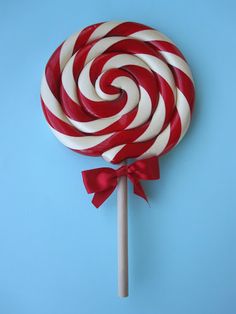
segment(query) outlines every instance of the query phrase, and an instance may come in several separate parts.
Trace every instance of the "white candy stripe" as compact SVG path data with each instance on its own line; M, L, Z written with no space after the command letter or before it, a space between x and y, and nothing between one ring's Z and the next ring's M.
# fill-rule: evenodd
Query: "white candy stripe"
M75 103L79 105L79 103L77 95L77 88L75 80L74 82L73 71L73 65L76 54L74 54L74 56L69 60L64 69L62 73L62 84L65 90L68 95Z
M85 66L81 72L78 79L78 84L80 92L88 99L92 101L96 101L98 102L103 100L98 96L94 87L90 79L90 70L92 63L92 61L85 65Z
M161 60L158 58L157 57L145 54L136 54L136 56L143 60L150 68L164 79L165 79L171 88L175 97L176 94L176 90L174 78L172 73L168 66Z
M44 103L47 107L55 116L68 124L70 124L70 123L65 115L62 110L60 104L52 93L47 83L45 74L43 76L41 84L41 96Z
M151 98L150 97L146 90L141 86L139 87L140 91L140 100L138 104L138 111L134 119L129 125L127 128L128 129L134 128L145 123L149 118L151 114L152 106Z
M178 89L177 90L177 100L178 98L177 107L178 113L180 117L181 123L181 134L180 138L178 142L181 140L187 131L190 123L191 117L191 115L189 105L187 100L183 93Z
M158 31L156 30L143 30L136 32L130 35L130 37L143 41L156 41L154 40L160 41L164 41L172 43L172 41L167 37Z
M182 58L172 53L164 51L160 51L161 54L166 60L169 64L181 70L182 71L193 81L193 79L192 74L188 65Z
M89 52L86 58L85 65L93 59L100 55L110 47L114 44L119 42L125 39L128 39L125 37L118 36L114 37L110 37L101 39L96 43L92 47Z
M105 64L102 70L102 72L106 71L112 68L119 68L128 65L136 65L144 68L150 71L150 69L148 65L141 59L143 58L139 58L139 55L121 54L119 54L109 59Z
M112 134L97 136L85 136L79 137L69 136L61 133L55 130L54 128L50 127L55 136L66 146L71 149L80 150L88 149L93 147L101 143L112 135Z
M112 149L105 151L102 155L102 156L104 159L105 160L109 162L113 160L114 156L116 156L125 145L120 145L118 146L112 148Z
M147 158L153 156L157 156L161 154L163 152L167 145L170 137L170 125L168 125L168 126L156 139L153 145L144 153L142 155L138 157L138 159L142 159Z
M158 134L161 130L163 126L165 120L165 116L166 112L164 100L160 93L159 98L158 105L156 111L155 111L148 127L141 136L136 139L135 142L141 142L146 141L152 138Z
M110 22L106 22L97 27L93 33L91 35L88 41L89 42L90 42L96 39L104 37L107 33L109 33L112 29L121 24L125 22L124 21L120 22L112 21L108 21Z
M61 48L60 55L60 67L61 71L63 70L67 62L72 56L73 51L75 43L80 33L81 32L77 32L69 37L63 44Z

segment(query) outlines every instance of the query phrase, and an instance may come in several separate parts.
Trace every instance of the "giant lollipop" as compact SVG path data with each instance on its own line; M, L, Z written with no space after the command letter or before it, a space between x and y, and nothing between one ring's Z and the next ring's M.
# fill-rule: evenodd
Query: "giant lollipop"
M51 130L64 145L76 152L91 156L101 156L107 161L114 164L120 164L119 169L101 168L84 171L83 178L86 189L90 193L94 193L93 203L97 208L105 201L117 186L118 190L118 287L120 296L128 296L127 193L127 176L134 185L134 192L143 198L147 199L139 180L150 180L159 179L158 157L166 153L176 145L184 137L190 122L194 100L194 87L191 72L185 58L175 45L166 36L151 28L141 24L130 22L106 22L92 25L71 36L57 48L47 63L41 86L41 100L44 113ZM137 159L133 164L127 165L128 157Z

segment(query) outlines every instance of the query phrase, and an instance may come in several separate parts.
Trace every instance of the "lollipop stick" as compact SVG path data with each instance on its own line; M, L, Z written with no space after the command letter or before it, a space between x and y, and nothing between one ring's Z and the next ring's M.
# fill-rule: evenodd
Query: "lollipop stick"
M127 176L122 176L119 180L117 188L117 220L118 238L118 295L121 297L128 297L128 226L127 203Z

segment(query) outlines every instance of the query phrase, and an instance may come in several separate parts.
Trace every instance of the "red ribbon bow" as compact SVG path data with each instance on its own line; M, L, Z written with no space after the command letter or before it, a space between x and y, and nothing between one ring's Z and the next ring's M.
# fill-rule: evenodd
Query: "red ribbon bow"
M141 184L139 180L156 180L160 178L159 166L157 157L153 157L145 159L136 161L129 165L122 165L120 168L116 169L105 167L82 171L83 182L88 193L94 193L93 197L92 202L97 209L112 193L117 186L119 177L123 176L127 176L133 184L134 189L134 193L141 197L147 201L147 197Z

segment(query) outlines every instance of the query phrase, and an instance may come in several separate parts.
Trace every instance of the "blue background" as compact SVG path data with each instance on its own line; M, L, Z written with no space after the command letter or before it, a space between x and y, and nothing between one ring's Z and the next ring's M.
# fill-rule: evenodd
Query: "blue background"
M0 1L0 32L1 40L0 77L1 103L0 107L1 143L0 166L0 314L95 314L99 313L148 314L236 314L236 252L235 248L236 188L235 106L236 6L234 1L136 1L119 0L59 1ZM56 47L73 32L96 22L117 19L138 21L159 29L173 39L188 59L194 75L197 93L196 108L190 130L179 146L161 159L161 181L144 184L150 199L151 207L133 195L129 186L129 225L130 297L125 299L118 298L116 276L117 261L116 250L116 192L99 211L93 207L82 183L80 171L105 165L103 159L81 156L65 148L56 140L47 127L41 109L39 98L41 76L47 60Z

